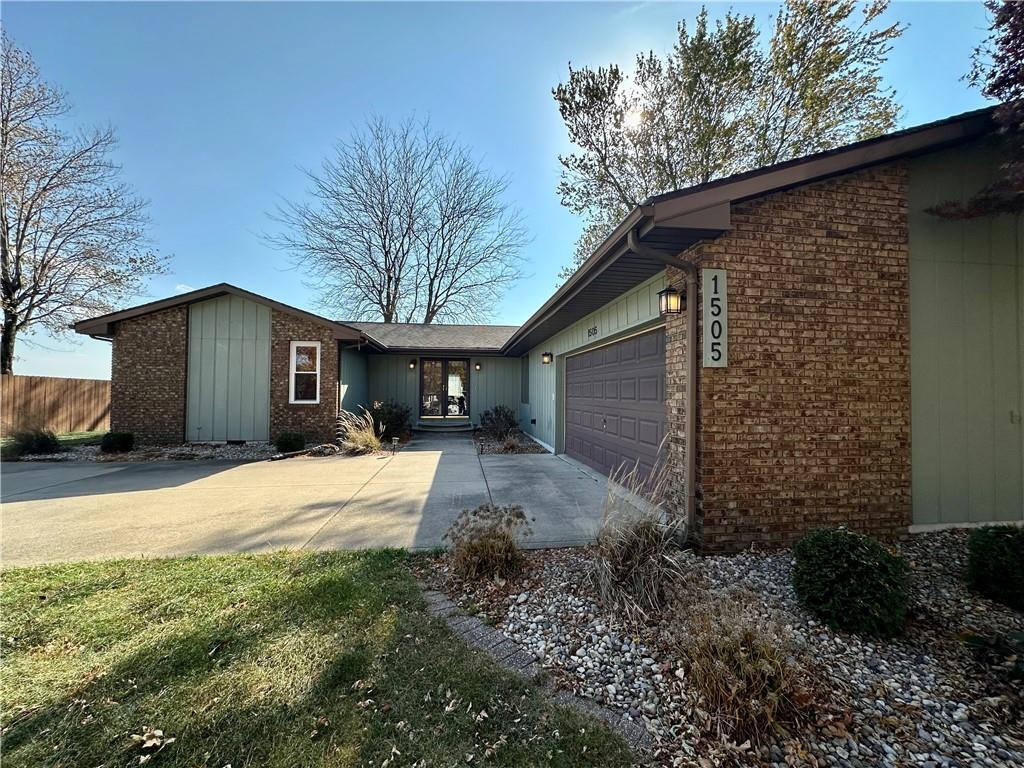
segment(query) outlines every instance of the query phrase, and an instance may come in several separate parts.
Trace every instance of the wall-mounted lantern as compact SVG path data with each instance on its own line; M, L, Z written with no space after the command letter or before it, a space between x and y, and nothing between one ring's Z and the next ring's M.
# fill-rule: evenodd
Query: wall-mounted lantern
M658 293L659 301L659 311L661 316L681 313L683 306L682 296L677 290L669 286Z
M482 365L480 362L476 362L474 366L474 370L478 372L482 370Z
M550 352L543 352L541 355L541 364L547 365L551 363L553 359L553 354Z
M408 363L408 368L413 371L416 367L416 360L414 359L410 359Z

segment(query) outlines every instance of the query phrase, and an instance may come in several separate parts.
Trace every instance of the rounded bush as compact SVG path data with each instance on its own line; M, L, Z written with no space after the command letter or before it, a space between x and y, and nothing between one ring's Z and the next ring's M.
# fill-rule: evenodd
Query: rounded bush
M1004 525L980 527L971 531L968 543L968 557L967 576L968 584L984 596L1019 610L1024 610L1024 528Z
M133 433L127 432L107 432L101 439L100 447L102 452L107 453L115 453L131 451L134 445L134 437Z
M7 456L14 457L22 455L36 455L53 454L61 452L63 448L52 430L40 428L29 428L16 430L11 436L11 445L7 452Z
M300 433L285 432L279 434L275 440L275 446L278 452L283 453L288 453L303 450L306 444L306 440L304 435Z
M878 542L868 537L840 528L813 531L801 539L794 548L795 563L792 577L795 590L803 605L831 627L856 633L890 638L901 630L906 617L909 589L909 570L904 559L891 553Z
M408 406L393 400L375 402L370 410L374 421L381 427L380 434L386 438L386 442L390 442L391 438L396 437L401 438L411 432L411 412Z

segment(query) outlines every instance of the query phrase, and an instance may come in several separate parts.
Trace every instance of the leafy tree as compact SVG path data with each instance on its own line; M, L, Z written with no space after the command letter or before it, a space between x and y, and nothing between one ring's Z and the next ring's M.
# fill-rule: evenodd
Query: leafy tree
M895 127L899 113L894 91L883 84L880 70L894 41L905 30L901 24L882 25L880 19L888 7L888 0L875 0L863 6L852 0L786 0L765 47L753 17L731 12L712 24L704 7L692 27L680 22L675 46L664 58L651 52L637 56L631 77L615 64L595 69L570 67L568 79L552 90L575 151L559 158L563 170L559 190L562 204L584 217L587 223L572 264L559 275L566 279L626 212L650 196L878 135Z
M484 169L467 150L446 137L432 132L427 123L408 120L396 126L382 119L372 119L348 141L339 143L333 156L324 161L319 172L306 172L311 187L308 200L283 204L271 217L284 225L282 233L267 237L271 243L291 253L295 263L310 276L307 284L319 291L322 305L349 319L380 319L386 322L449 322L486 319L507 287L520 277L520 251L526 235L519 214L502 202L509 181Z
M164 271L164 260L147 248L145 205L119 178L120 169L109 157L117 142L112 129L83 130L73 135L61 131L56 122L70 111L64 93L43 81L30 53L20 49L4 34L2 38L2 72L0 76L0 293L3 311L0 371L12 374L17 335L38 327L57 335L65 333L75 321L108 311L140 291L144 277Z
M984 96L1002 102L995 110L994 118L1004 142L1006 160L996 181L965 202L951 200L929 210L943 218L964 219L1004 213L1015 213L1024 210L1024 3L1013 0L987 0L986 5L992 20L989 37L974 51L971 71L966 78L973 86L980 87Z

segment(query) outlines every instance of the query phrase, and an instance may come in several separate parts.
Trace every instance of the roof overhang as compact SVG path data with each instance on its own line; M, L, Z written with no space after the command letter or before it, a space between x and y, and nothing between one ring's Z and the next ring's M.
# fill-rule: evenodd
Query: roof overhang
M215 285L97 317L75 323L73 327L75 332L96 338L109 339L113 336L115 326L118 322L180 306L184 306L226 295L233 295L265 305L277 310L319 323L331 329L334 339L359 341L364 337L358 330L323 317L242 289L227 283L221 283Z
M651 198L632 210L560 289L510 338L503 349L506 354L520 356L541 342L665 269L665 262L629 252L627 240L630 231L635 230L640 244L674 257L700 241L715 238L730 228L731 205L740 202L900 159L939 150L978 138L994 130L991 107L823 152Z

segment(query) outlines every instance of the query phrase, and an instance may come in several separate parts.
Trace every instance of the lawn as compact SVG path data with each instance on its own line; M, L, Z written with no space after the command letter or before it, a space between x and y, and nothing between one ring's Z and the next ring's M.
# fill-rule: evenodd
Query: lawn
M401 552L372 551L356 553L293 553L80 563L3 571L0 601L3 659L0 669L0 715L3 725L3 757L5 766L283 766L628 765L634 760L623 741L598 723L546 701L538 687L503 671L456 640L443 623L429 617ZM149 747L136 737L151 729Z

